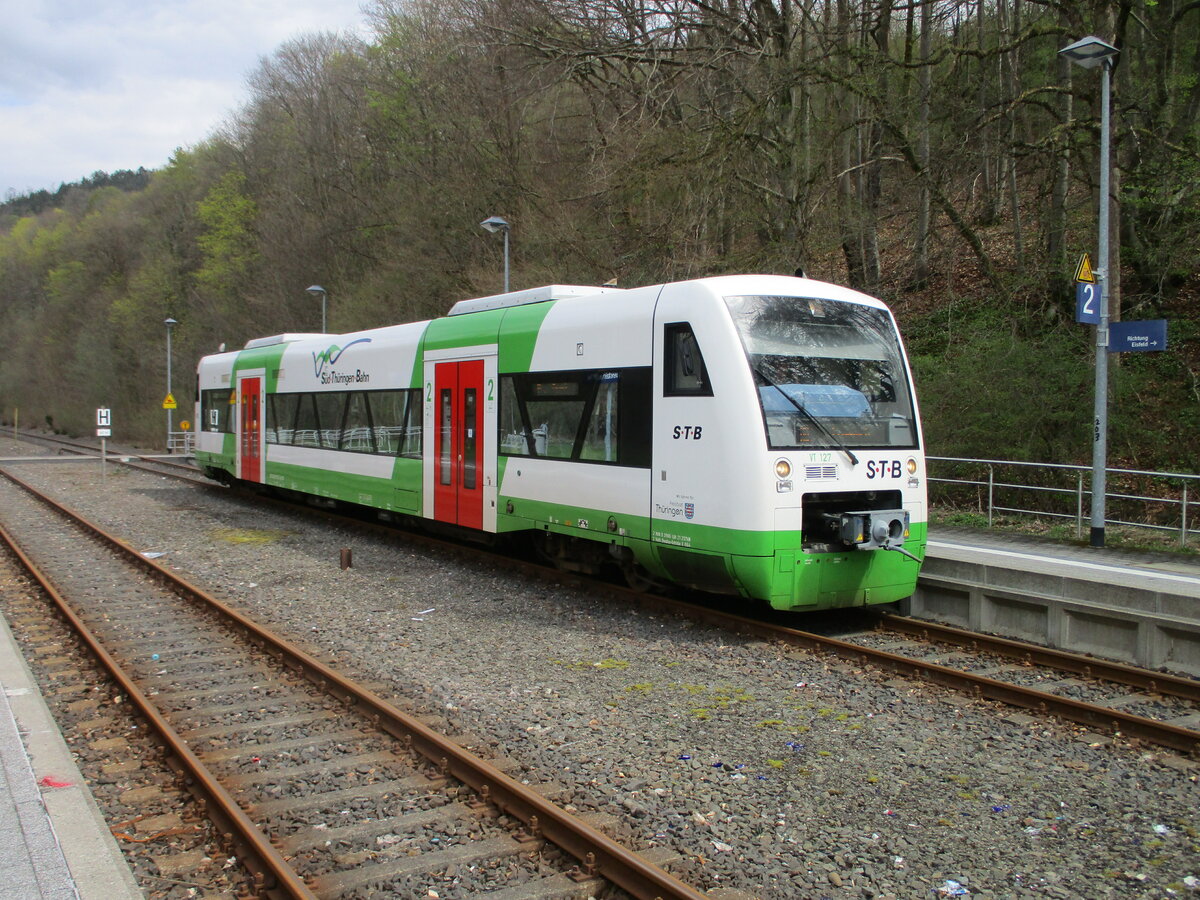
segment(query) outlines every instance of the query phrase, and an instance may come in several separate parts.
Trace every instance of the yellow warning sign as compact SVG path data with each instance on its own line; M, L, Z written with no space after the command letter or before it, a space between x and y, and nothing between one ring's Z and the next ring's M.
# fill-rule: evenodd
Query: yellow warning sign
M185 432L189 431L191 426L189 421L185 420L179 423L180 429Z
M1086 252L1081 255L1074 277L1075 282L1094 284L1096 280L1095 278L1089 253Z
M168 393L163 401L162 408L165 410L172 410L177 408L177 404L172 392Z

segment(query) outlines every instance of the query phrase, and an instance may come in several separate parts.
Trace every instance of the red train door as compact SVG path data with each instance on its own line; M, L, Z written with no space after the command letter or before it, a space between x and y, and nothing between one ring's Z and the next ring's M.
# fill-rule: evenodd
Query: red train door
M261 377L244 377L239 379L240 407L240 477L244 480L254 482L262 482L262 426L263 412L262 381Z
M435 365L434 392L435 420L434 489L434 519L477 529L483 526L484 445L483 422L483 390L484 368L483 359L439 363Z

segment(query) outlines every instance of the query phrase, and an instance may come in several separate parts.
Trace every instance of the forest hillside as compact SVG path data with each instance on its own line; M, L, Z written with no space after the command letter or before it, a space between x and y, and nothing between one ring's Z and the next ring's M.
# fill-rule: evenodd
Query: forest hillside
M1196 273L1200 227L1200 3L1190 0L1043 3L1032 0L673 0L374 0L369 40L307 34L282 45L250 75L251 100L200 145L180 149L162 170L104 174L0 204L0 417L82 433L98 406L112 406L122 439L162 443L167 318L173 318L174 391L186 409L198 356L260 335L320 329L320 302L305 291L314 282L327 289L330 331L344 331L441 315L457 300L501 290L503 241L477 224L494 214L510 221L513 289L556 283L639 285L710 274L795 271L874 293L893 306L913 357L931 454L1089 462L1094 329L1075 323L1072 275L1081 252L1096 253L1100 72L1073 66L1056 51L1094 33L1121 50L1112 73L1112 276L1108 287L1115 317L1170 320L1168 351L1113 356L1109 464L1200 471L1200 285Z

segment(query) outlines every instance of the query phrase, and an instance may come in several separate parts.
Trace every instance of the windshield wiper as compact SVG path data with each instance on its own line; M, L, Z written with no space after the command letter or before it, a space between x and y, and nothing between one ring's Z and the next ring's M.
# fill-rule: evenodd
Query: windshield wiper
M776 390L809 421L819 429L832 443L848 457L853 466L857 466L859 460L853 453L824 423L810 412L777 384L763 371L761 367L757 365L753 367L753 372L769 386Z

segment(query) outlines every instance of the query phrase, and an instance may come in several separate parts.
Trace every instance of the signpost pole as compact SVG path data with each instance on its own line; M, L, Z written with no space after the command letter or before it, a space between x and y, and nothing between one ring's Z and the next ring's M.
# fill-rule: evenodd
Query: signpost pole
M112 419L111 408L101 407L96 410L96 426L97 435L101 440L102 477L102 481L106 481L107 468L106 445L107 438L112 432Z
M1119 49L1095 36L1087 36L1057 51L1073 63L1087 69L1100 68L1102 78L1098 233L1099 256L1096 274L1099 312L1096 335L1095 387L1093 433L1093 467L1090 545L1102 549L1105 541L1106 466L1109 317L1109 233L1111 72Z
M1105 546L1106 498L1106 466L1108 418L1107 401L1108 387L1109 291L1107 285L1109 277L1110 104L1111 59L1106 59L1101 63L1102 79L1098 236L1099 240L1098 267L1096 275L1100 293L1100 318L1096 332L1093 463L1090 546L1101 549Z
M171 453L172 443L173 411L175 407L172 391L172 328L179 323L169 316L164 322L166 329L166 352L167 398L163 405L167 415L166 419L167 439L166 448L167 454Z

